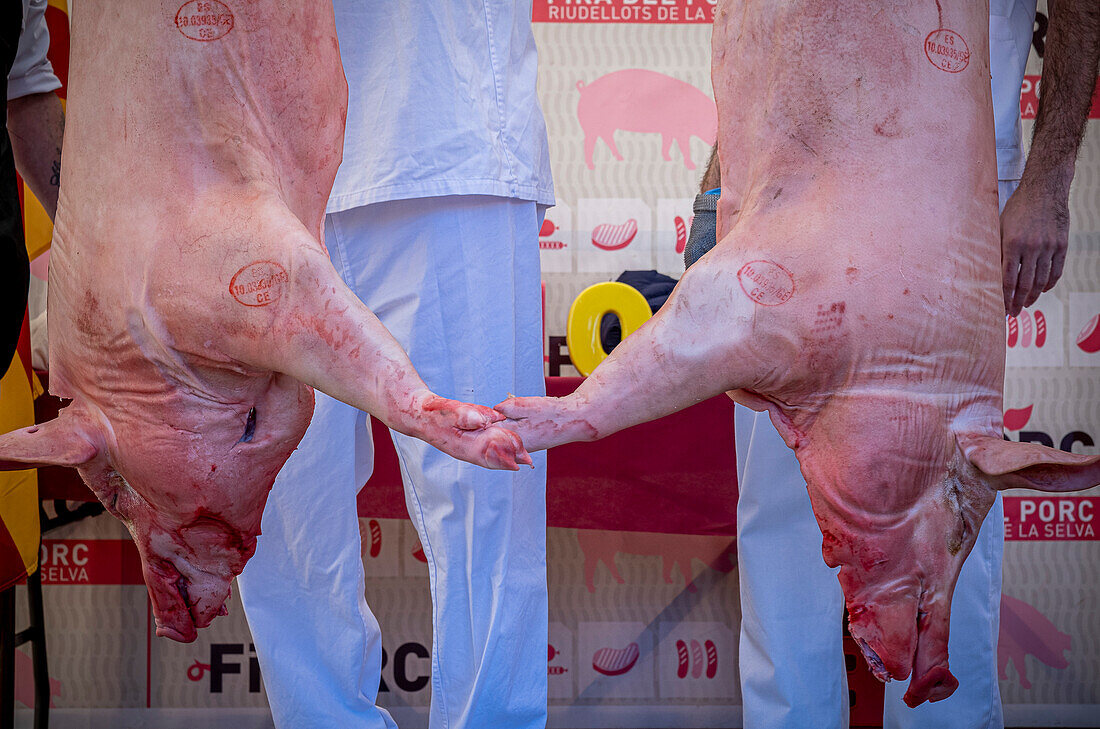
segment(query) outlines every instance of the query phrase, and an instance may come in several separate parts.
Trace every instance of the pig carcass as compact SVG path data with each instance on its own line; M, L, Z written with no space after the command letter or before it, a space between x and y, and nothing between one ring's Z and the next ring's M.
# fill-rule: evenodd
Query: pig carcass
M696 135L709 145L713 145L716 133L717 116L714 102L704 93L692 85L661 73L645 69L626 69L607 74L586 85L583 81L577 81L576 88L581 94L577 109L578 119L583 129L585 159L588 169L594 169L593 156L597 140L603 138L617 161L623 159L614 141L614 132L618 130L661 134L662 156L667 161L671 160L670 151L672 143L676 141L687 169L695 169L690 152L690 138Z
M110 512L126 523L138 546L159 635L188 642L223 609L231 581L253 553L267 492L311 420L314 387L369 412L401 432L415 435L460 458L490 467L512 469L529 460L515 434L491 423L503 417L489 409L448 400L430 393L397 343L336 275L322 243L323 212L341 155L347 95L330 1L175 2L142 0L89 0L74 7L64 165L50 270L50 387L55 395L73 400L53 422L0 436L0 465L7 469L47 464L74 466Z
M513 398L499 405L530 450L601 437L726 391L739 403L767 412L800 463L823 536L823 559L838 571L850 616L850 630L880 680L912 678L905 700L912 705L949 696L958 684L948 669L947 641L951 598L956 578L997 491L1015 486L1066 492L1100 483L1100 458L1002 440L1004 325L985 4L960 1L869 6L844 0L828 3L805 0L781 4L719 3L713 33L713 81L718 105L722 190L719 207L719 244L688 270L661 311L626 341L568 398Z

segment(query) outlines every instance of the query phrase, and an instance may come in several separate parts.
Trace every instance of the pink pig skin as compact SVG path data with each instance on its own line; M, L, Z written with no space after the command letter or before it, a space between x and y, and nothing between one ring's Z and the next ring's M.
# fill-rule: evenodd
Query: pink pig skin
M589 169L594 169L593 154L597 140L603 138L617 161L623 159L615 144L614 133L619 130L662 134L662 157L669 161L672 142L677 142L687 169L696 169L690 154L690 137L697 136L709 145L713 145L716 137L717 115L714 102L704 93L690 84L660 73L644 69L627 69L607 74L586 85L581 80L576 85L581 95L577 111L579 121L584 131L585 160Z
M125 521L139 549L159 635L187 642L223 610L230 584L254 551L267 492L311 420L314 387L379 417L389 425L476 464L512 469L529 460L514 434L491 423L502 418L490 409L438 398L423 384L398 344L337 276L321 242L324 208L341 156L347 90L341 67L331 1L285 3L268 0L232 3L232 20L209 28L215 39L195 41L177 26L178 0L85 0L74 8L64 163L49 274L51 392L73 401L50 423L0 436L0 468L52 463L74 466L112 514Z
M997 490L1015 486L1063 492L1100 484L1100 458L1002 440L1004 324L985 4L960 0L894 5L875 13L853 0L745 3L728 0L717 8L713 36L713 80L718 106L722 188L718 246L687 271L663 308L613 352L570 397L511 399L499 405L529 449L600 437L728 391L741 404L766 411L799 460L823 538L823 558L838 571L850 615L850 631L879 679L912 679L905 699L911 706L948 697L958 684L948 667L948 630L953 587ZM967 63L926 53L925 38L944 27L966 41Z

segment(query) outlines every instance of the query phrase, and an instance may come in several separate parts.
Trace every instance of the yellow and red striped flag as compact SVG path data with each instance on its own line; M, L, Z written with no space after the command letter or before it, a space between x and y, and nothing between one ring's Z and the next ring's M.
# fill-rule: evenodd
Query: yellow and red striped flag
M0 591L20 581L37 569L40 534L39 530L37 474L35 470L0 472ZM32 371L28 318L25 314L17 352L0 381L0 434L34 424L33 399L42 389ZM62 86L57 92L64 104L68 67L69 36L67 0L49 0L45 15L50 37L48 56ZM20 182L25 238L31 261L48 250L52 234L52 225L42 206Z

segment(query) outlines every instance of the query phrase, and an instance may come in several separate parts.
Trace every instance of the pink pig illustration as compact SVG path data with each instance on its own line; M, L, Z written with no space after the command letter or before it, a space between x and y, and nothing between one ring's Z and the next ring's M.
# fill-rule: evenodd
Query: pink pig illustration
M579 545L584 555L584 566L586 587L590 593L595 593L594 576L600 562L604 563L618 584L626 582L618 571L615 559L618 552L646 556L661 556L664 582L673 584L672 570L678 565L689 592L697 591L692 579L692 559L698 559L717 571L727 573L736 568L736 545L733 536L694 535L676 535L642 532L625 532L579 529L577 535Z
M15 700L29 708L33 708L35 701L35 687L33 675L33 660L21 650L14 650L15 662ZM54 696L62 696L62 684L57 678L49 677L49 708L55 708Z
M1026 657L1030 654L1048 666L1057 669L1065 669L1069 664L1063 653L1071 648L1071 636L1059 631L1053 623L1036 608L1025 602L1007 595L1001 595L1000 629L998 647L998 671L1000 680L1007 679L1007 667L1010 659L1015 666L1021 688L1030 689L1031 684L1026 675Z
M690 155L689 140L695 135L712 147L716 139L717 115L715 102L695 86L661 73L644 69L626 69L606 74L589 84L579 81L576 86L581 95L578 104L578 119L584 131L585 158L588 169L594 169L593 154L597 139L603 139L617 160L623 159L616 146L613 136L616 130L662 134L662 157L670 162L670 147L676 141L688 169L696 169Z

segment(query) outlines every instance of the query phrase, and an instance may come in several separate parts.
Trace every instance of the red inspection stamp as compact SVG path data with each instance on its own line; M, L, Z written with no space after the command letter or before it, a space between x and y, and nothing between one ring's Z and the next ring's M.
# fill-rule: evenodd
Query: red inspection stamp
M757 303L767 306L776 306L788 302L793 295L795 288L792 274L780 264L765 260L757 260L746 263L737 274L741 287L748 297Z
M263 260L251 263L238 270L231 280L229 288L231 295L241 304L254 307L265 306L279 300L289 279L288 274L282 266L272 261Z
M941 28L930 33L926 38L924 44L924 50L927 58L936 67L946 72L957 73L965 69L969 63L970 53L968 46L962 36L952 30Z
M190 39L198 41L212 41L224 37L234 28L234 16L228 6L218 0L191 0L180 7L175 17L175 24L180 33Z

